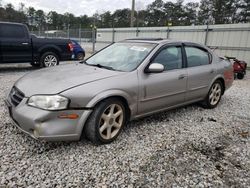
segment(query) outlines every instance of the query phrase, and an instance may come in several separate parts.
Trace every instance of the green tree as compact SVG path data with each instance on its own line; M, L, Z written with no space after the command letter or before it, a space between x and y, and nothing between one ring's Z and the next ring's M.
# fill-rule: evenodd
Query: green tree
M215 24L222 24L233 23L235 19L237 10L236 4L236 0L213 0L213 10L212 14L215 21Z
M208 24L206 23L212 24L214 22L213 19L213 2L210 0L201 0L199 9L198 14L198 23L201 24Z
M79 17L80 19L79 20L79 24L81 24L82 28L90 28L91 23L91 19L86 15L81 16Z
M165 15L164 3L163 0L156 0L149 5L148 5L147 9L148 13L146 18L148 23L147 25L150 26L161 26L165 25L166 20Z
M35 13L36 23L37 21L38 27L43 28L45 29L46 23L46 16L43 10L36 10Z
M100 15L101 21L101 22L100 26L97 27L102 27L111 28L113 25L113 17L110 11L108 11Z
M130 20L131 10L129 9L118 9L120 10L116 10L113 15L114 15L115 25L115 27L129 27L130 25Z
M196 3L191 2L187 3L184 7L184 16L185 14L184 18L183 23L185 25L197 24L197 18L199 3Z
M250 22L250 1L248 0L240 0L236 5L238 12L237 16L237 20L235 21L246 23Z
M49 29L55 29L59 26L60 22L59 14L58 13L54 11L50 11L47 16L47 21L49 25Z

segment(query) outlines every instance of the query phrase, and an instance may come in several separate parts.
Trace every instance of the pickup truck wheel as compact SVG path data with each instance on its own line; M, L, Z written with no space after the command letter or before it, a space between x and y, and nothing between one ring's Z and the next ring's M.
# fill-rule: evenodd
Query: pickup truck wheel
M55 53L51 52L48 52L44 53L41 57L40 61L40 65L43 67L50 67L55 66L59 64L59 59L57 55Z
M126 110L124 104L118 99L114 98L110 98L99 103L94 109L92 113L88 119L84 127L84 134L88 140L89 139L93 143L98 145L101 144L106 144L110 143L117 138L126 122Z

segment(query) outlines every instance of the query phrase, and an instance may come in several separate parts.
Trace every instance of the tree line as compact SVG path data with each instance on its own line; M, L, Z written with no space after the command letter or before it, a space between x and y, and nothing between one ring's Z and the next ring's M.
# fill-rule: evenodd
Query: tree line
M250 0L201 0L200 3L190 2L185 4L183 0L178 0L175 2L159 0L155 0L144 9L136 10L135 12L134 25L137 27L160 26L172 25L175 26L198 25L209 24L219 24L242 23L250 22ZM0 21L6 21L24 23L28 25L30 29L35 30L41 29L42 30L48 30L55 29L60 30L70 28L80 28L78 27L87 28L96 27L101 28L124 27L130 27L130 20L131 10L126 8L117 10L112 13L108 11L101 13L96 13L92 16L83 15L79 17L67 12L63 14L60 14L55 11L51 11L47 13L39 9L37 10L33 7L26 7L22 2L17 9L10 3L3 6L0 0Z

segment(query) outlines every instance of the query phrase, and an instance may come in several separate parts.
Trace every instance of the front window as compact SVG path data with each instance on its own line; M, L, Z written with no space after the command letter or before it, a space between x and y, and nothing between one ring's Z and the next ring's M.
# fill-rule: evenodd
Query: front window
M138 43L123 42L119 43L116 43L106 48L95 55L86 60L86 64L94 66L104 67L108 67L113 70L128 72L129 72L137 68L147 56L156 45L157 44L145 43Z
M182 68L182 55L181 46L171 46L166 48L161 51L160 52L153 61L152 63L158 63L163 65L165 69L165 70L169 70L180 69Z

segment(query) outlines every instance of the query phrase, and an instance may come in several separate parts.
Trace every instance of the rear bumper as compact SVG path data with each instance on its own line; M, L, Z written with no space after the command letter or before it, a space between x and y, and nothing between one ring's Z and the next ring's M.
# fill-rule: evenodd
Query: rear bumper
M11 104L10 100L5 101L7 107L9 111L10 116L17 128L26 134L27 134L33 138L38 140L51 141L72 141L79 140L81 136L83 127L91 111L85 110L76 110L54 111L48 111L35 108L31 107L26 104L27 99L26 98L16 107ZM74 120L66 119L59 119L58 116L62 114L69 114L74 113L78 114L79 118Z

